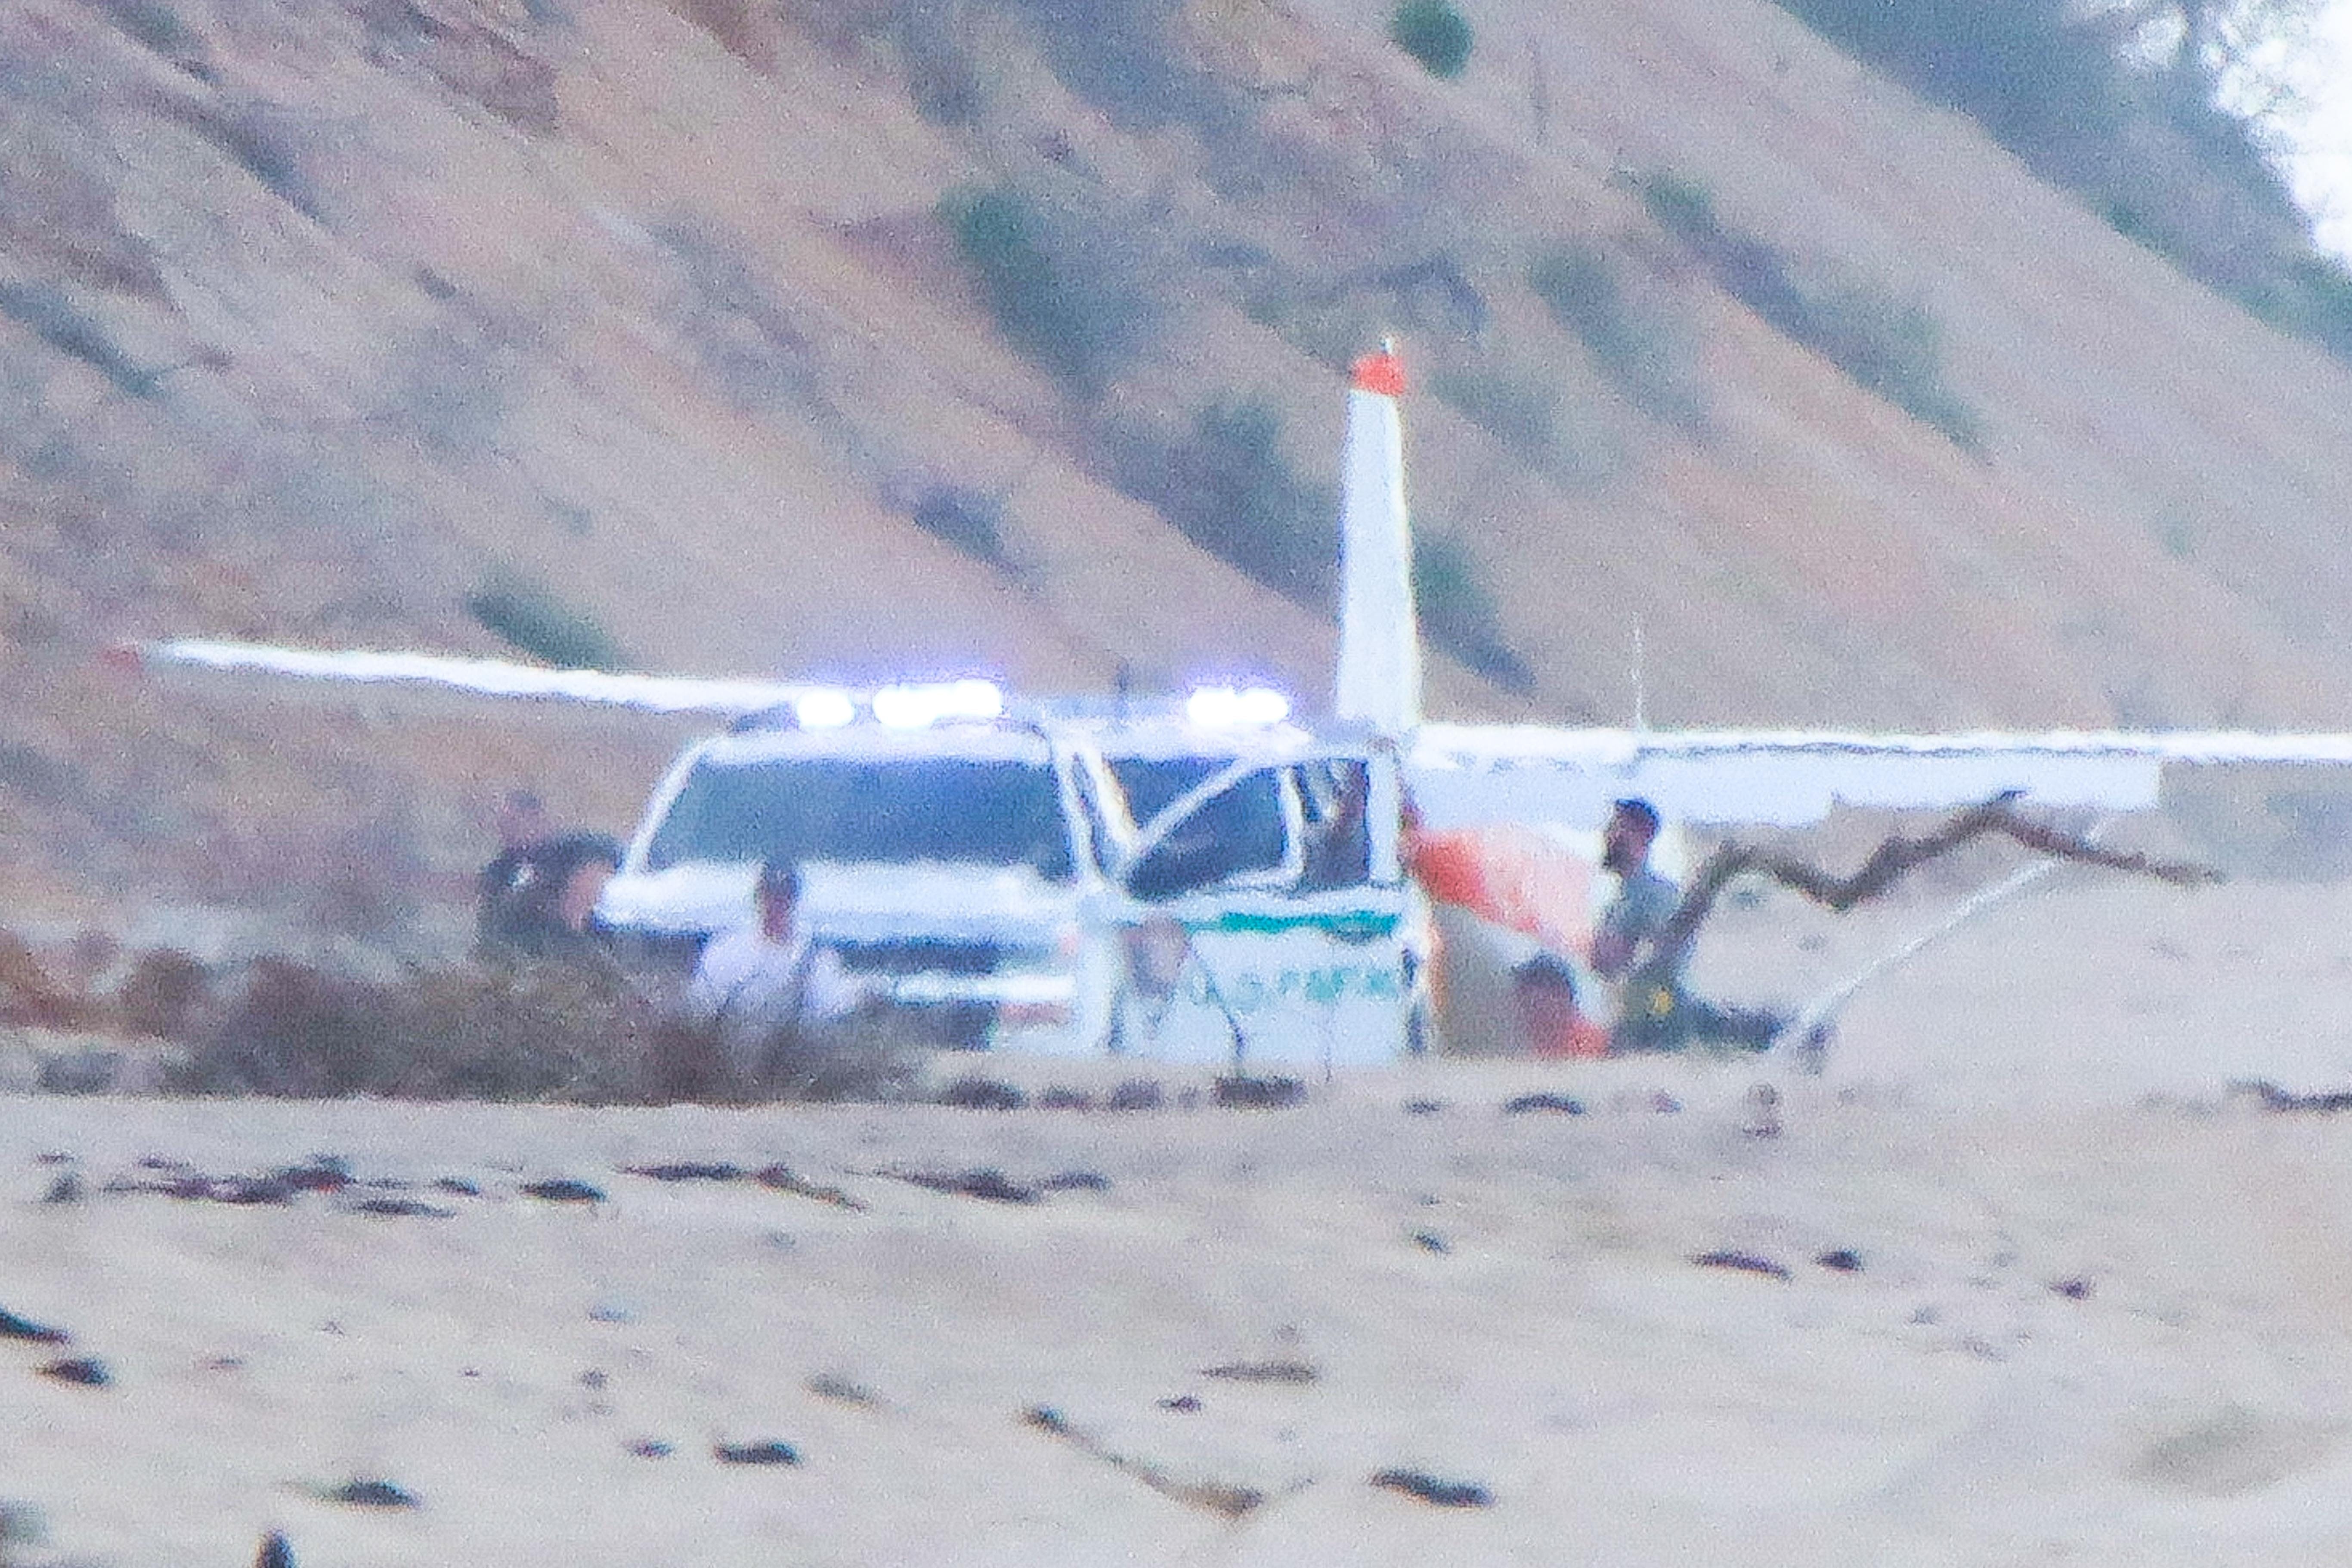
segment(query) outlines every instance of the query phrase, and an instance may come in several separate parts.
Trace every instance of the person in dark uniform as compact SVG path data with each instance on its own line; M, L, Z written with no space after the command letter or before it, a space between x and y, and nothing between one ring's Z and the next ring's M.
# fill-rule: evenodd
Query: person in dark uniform
M597 832L553 832L541 802L533 793L518 789L502 801L496 819L501 850L480 872L478 884L477 947L486 956L579 959L603 953L603 946L593 921L593 910L604 884L620 864L623 847L615 838Z

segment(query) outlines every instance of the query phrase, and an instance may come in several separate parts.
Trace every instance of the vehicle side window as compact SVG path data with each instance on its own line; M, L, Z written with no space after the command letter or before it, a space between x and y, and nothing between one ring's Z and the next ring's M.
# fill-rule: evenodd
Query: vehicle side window
M1286 864L1288 841L1278 769L1264 769L1245 775L1198 805L1160 839L1129 874L1129 891L1147 901L1170 899L1234 882L1278 873Z

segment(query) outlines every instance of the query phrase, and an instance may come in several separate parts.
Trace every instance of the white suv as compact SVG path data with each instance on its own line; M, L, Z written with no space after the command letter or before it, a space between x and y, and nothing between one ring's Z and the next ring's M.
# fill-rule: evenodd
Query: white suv
M1420 1047L1426 1004L1426 912L1397 863L1394 760L1373 747L1328 742L1287 724L1209 729L1182 721L1062 717L1041 721L959 720L900 728L861 718L829 729L752 721L687 749L665 778L599 907L599 921L633 963L683 971L710 934L748 921L758 865L781 856L803 868L802 920L855 973L872 976L938 1043L1252 1061L1382 1061Z

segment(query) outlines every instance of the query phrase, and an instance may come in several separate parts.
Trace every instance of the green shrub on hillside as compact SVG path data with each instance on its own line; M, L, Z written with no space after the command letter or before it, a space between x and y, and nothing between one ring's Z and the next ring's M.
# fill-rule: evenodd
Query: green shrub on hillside
M1148 338L1156 306L1134 276L1115 222L1070 211L1052 211L1021 190L1001 186L953 193L942 199L938 210L1005 338L1013 347L1082 397L1094 398L1130 362Z
M1150 131L1173 121L1199 122L1204 112L1224 100L1221 84L1181 47L1175 35L1179 0L1014 0L1034 23L1037 45L1048 67L1066 88L1101 110L1123 131Z
M1605 253L1586 246L1548 253L1530 267L1528 282L1555 319L1581 341L1603 375L1632 404L1652 416L1696 435L1706 431L1708 421L1705 395L1690 384L1680 369L1678 347L1668 325L1627 298L1615 264Z
M1331 608L1337 554L1337 489L1304 479L1284 454L1282 418L1272 404L1259 397L1219 400L1200 411L1190 431L1172 441L1133 426L1112 432L1108 448L1114 478L1123 490L1154 507L1195 543L1265 585L1302 605L1327 612Z
M1402 0L1390 16L1389 38L1433 75L1446 80L1458 78L1465 68L1475 46L1471 25L1448 0Z
M609 670L621 668L625 661L616 645L593 619L560 603L548 590L506 573L496 574L466 597L465 606L474 620L520 651L559 668Z
M1505 689L1522 695L1531 693L1535 683L1534 669L1501 637L1496 603L1468 549L1451 534L1424 524L1415 530L1413 547L1414 594L1420 626L1429 641Z
M1872 286L1850 283L1807 292L1805 328L1809 342L1859 385L1943 432L1962 449L1979 454L1984 447L1980 416L1947 384L1942 368L1940 324L1923 304L1898 300Z
M74 302L61 286L43 279L0 284L0 314L27 329L53 349L89 364L127 396L144 397L155 392L155 376L125 355L103 323Z
M165 0L109 0L104 8L106 15L125 35L159 56L204 80L214 79L204 41Z
M2244 292L2241 301L2256 315L2282 330L2316 342L2342 359L2352 360L2352 268L2336 257L2315 253L2295 259L2276 280Z
M903 79L919 114L930 124L968 126L976 121L986 100L981 76L959 28L959 14L950 7L921 5L904 5L896 17L895 40Z
M1558 436L1557 395L1549 385L1534 378L1491 367L1454 367L1433 372L1428 383L1432 393L1518 456L1538 466L1551 458Z
M926 484L910 500L906 512L909 521L937 538L981 562L1004 570L1012 564L1004 544L1005 508L1001 499L983 490L944 482Z
M770 281L757 247L723 227L688 215L652 225L650 232L670 256L681 284L673 304L678 333L720 395L740 411L756 414L788 407L820 416L829 413L822 360L807 334L795 324L791 309Z
M325 223L326 215L319 185L311 172L309 144L299 122L287 110L257 100L226 108L193 108L181 111L184 119L274 195L312 220Z
M1666 170L1637 177L1636 188L1643 204L1654 220L1671 234L1686 240L1712 237L1721 232L1712 192L1702 183Z
M1822 354L1856 384L1943 432L1954 444L1971 453L1982 452L1981 419L1943 378L1939 324L1923 305L1899 300L1873 286L1844 279L1818 280L1801 275L1789 258L1766 242L1721 222L1706 187L1673 174L1644 178L1640 190L1650 214L1693 253L1721 286L1783 335Z
M1783 5L1810 26L1863 58L1888 68L1926 96L1970 114L2012 150L2071 161L2113 132L2127 110L2118 62L2105 41L2113 34L2068 0L1780 0Z
M1002 0L1003 8L1026 19L1041 58L1062 84L1128 134L1150 134L1175 124L1191 132L1202 149L1200 175L1221 199L1246 203L1314 181L1318 172L1331 173L1337 161L1309 141L1268 121L1264 89L1213 68L1202 59L1185 0ZM940 0L895 0L901 5L940 6Z

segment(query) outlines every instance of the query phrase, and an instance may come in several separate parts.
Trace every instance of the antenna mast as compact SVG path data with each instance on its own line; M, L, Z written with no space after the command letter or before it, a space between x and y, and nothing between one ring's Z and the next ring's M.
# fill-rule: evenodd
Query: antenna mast
M1631 678L1633 700L1633 728L1637 731L1646 731L1646 683L1644 663L1644 621L1637 615L1633 622Z

